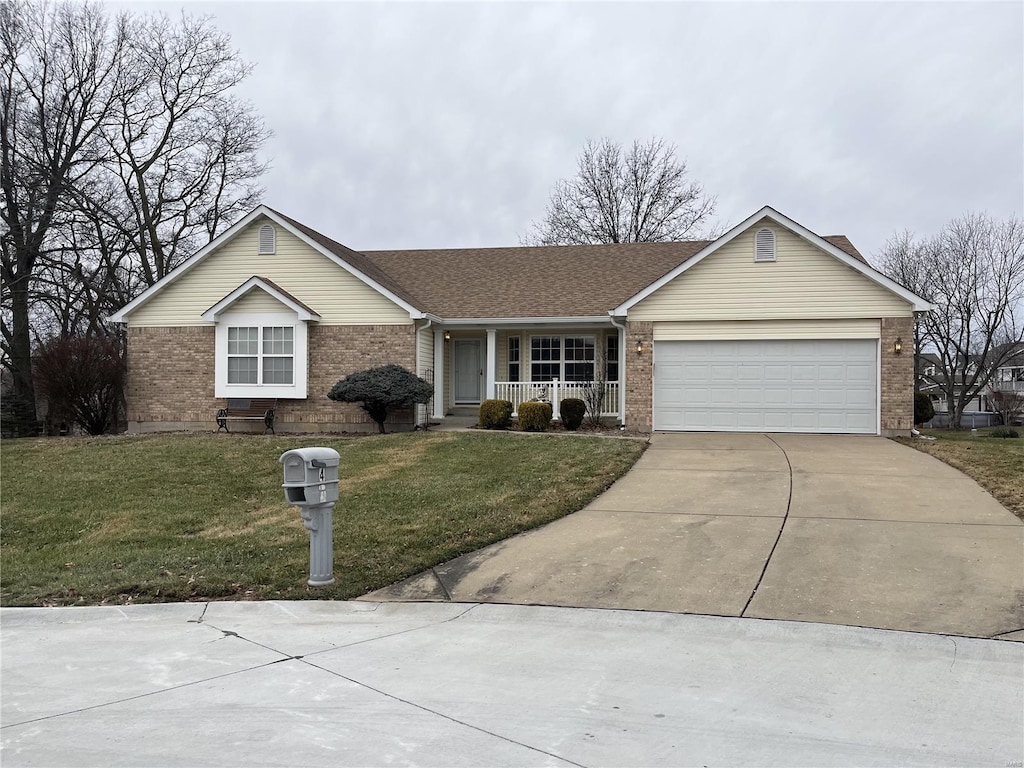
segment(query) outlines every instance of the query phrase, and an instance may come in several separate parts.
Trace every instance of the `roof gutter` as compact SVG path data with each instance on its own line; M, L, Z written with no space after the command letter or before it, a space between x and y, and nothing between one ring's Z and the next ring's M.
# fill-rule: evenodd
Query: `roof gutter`
M592 325L597 324L604 325L613 324L609 316L562 316L556 317L483 318L437 318L437 322L447 326L455 327L478 326L501 327L515 327L531 325L560 325L565 326Z

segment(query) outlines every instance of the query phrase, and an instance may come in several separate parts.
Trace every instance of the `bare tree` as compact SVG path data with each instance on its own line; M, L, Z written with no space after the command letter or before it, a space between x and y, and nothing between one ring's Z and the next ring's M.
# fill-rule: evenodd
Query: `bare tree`
M0 272L3 284L3 311L0 315L3 353L12 377L10 434L33 434L36 430L35 393L32 374L31 300L36 269L48 256L53 232L65 223L74 186L100 163L101 132L107 119L113 83L118 79L126 31L123 16L112 25L100 5L34 4L14 1L0 4L0 188L3 193L0 205Z
M607 385L607 362L604 349L600 345L595 352L594 369L593 375L582 386L582 398L586 406L586 412L585 421L588 426L595 429L601 426L601 416L604 409Z
M119 192L99 207L107 212L107 227L130 244L134 278L143 288L155 283L254 205L263 192L257 181L267 168L258 155L270 133L252 106L231 94L253 69L231 48L229 37L212 26L209 18L194 18L183 14L177 24L161 14L131 20L131 42L126 53L132 75L126 78L116 100L114 129L105 132L113 181Z
M984 392L996 370L1012 356L1016 345L1024 341L1024 325L1020 313L1024 290L1024 224L1016 216L1000 222L985 215L969 213L950 222L934 237L918 241L908 234L891 239L878 258L880 268L894 279L935 304L935 310L918 319L920 347L936 355L941 376L937 380L944 392L950 415L950 427L959 429L966 404Z
M112 21L100 4L15 2L0 3L0 187L0 269L2 292L0 353L11 382L8 434L33 434L38 427L31 365L33 347L52 337L113 334L104 324L104 317L176 267L254 205L262 191L257 183L266 167L258 155L269 133L254 108L231 93L252 69L207 18L120 15Z
M620 144L605 138L597 142L588 141L578 160L576 176L556 183L542 221L534 224L521 241L528 245L602 244L612 243L676 241L698 237L709 223L716 207L716 197L706 195L700 183L688 181L686 163L676 159L675 148L658 138L644 143L635 140L630 150L625 152Z
M995 412L999 415L1002 423L1007 426L1012 425L1017 418L1024 414L1024 393L1014 390L994 389L989 392L989 399Z

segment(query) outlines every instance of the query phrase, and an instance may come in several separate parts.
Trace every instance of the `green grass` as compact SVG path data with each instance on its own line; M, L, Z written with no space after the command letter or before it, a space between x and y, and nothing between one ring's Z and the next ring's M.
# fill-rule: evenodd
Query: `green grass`
M352 598L473 550L578 510L624 473L644 451L644 444L634 440L448 432L358 437L294 437L188 434L4 441L0 450L2 515L0 535L0 605L55 605L229 599ZM335 585L315 590L308 589L308 536L297 510L284 502L280 453L306 444L334 447L341 455L341 498L334 510Z
M976 481L1013 513L1024 520L1024 438L994 438L988 436L994 428L979 428L976 438L969 429L960 431L940 429L924 430L925 435L936 438L932 440L900 438L897 441L931 455L958 469ZM927 492L926 486L921 492Z

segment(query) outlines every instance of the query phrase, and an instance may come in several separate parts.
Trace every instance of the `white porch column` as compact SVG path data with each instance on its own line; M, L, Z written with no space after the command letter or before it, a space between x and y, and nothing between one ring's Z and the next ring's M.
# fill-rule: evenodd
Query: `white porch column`
M496 354L496 329L486 329L486 357L485 380L486 399L494 399L496 390L495 385L497 355Z
M627 340L625 326L618 329L619 344L618 342L618 354L619 360L618 369L619 373L618 396L619 404L618 402L619 421L620 425L625 424L626 414L626 344ZM651 351L653 355L653 347Z
M432 418L443 419L445 410L444 395L444 354L445 350L444 331L440 329L435 329L433 353L434 365L434 382L433 411Z

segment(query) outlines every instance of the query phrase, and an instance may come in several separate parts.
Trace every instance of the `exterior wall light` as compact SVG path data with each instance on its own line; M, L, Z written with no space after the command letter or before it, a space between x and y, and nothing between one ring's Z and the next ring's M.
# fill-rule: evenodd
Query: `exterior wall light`
M638 355L643 353L644 345L644 341L641 339L637 339L636 344L636 351Z
M451 335L450 331L446 330L444 333L444 341L447 342L451 340Z
M903 345L902 338L898 336L894 343L893 347L893 351L895 355L900 355L902 351Z

